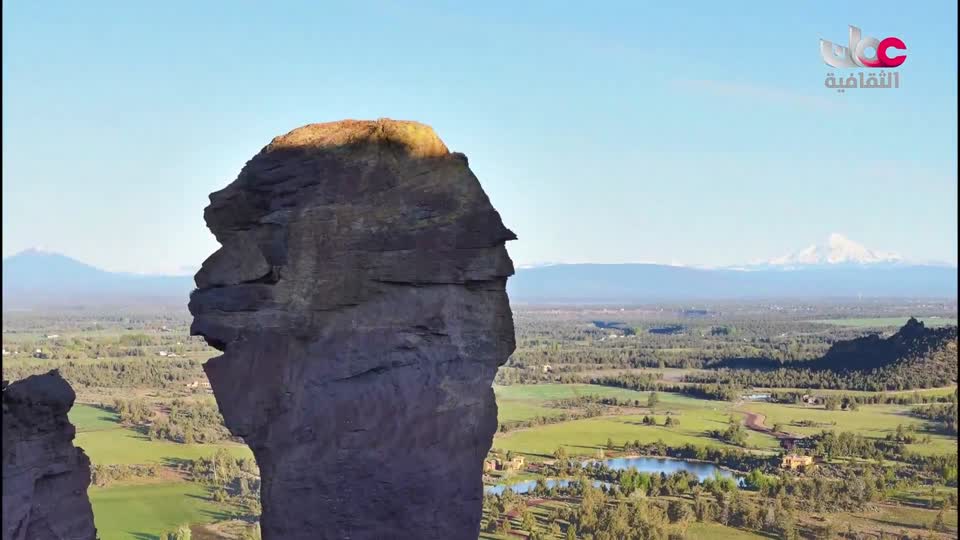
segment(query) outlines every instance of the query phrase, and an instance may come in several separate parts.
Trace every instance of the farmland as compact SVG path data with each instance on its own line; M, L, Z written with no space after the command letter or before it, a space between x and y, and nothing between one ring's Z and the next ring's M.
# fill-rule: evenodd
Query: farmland
M719 373L711 364L727 359L793 361L817 359L836 341L861 337L881 327L887 336L902 319L885 314L907 308L895 305L870 316L827 306L812 314L805 308L792 317L771 315L764 306L732 306L724 314L695 319L663 315L663 308L608 312L603 309L523 310L516 312L518 349L494 382L499 424L490 457L523 456L526 464L517 470L495 470L484 475L487 485L582 475L610 484L609 492L585 494L582 487L556 488L538 495L486 496L482 538L529 538L532 530L551 540L567 539L572 528L589 523L582 504L584 497L603 501L596 517L612 523L614 509L666 534L683 532L689 538L743 539L781 537L790 526L805 537L822 536L841 524L863 533L925 531L936 537L955 537L956 519L940 511L956 499L956 471L939 465L956 457L957 438L942 425L915 413L915 407L947 407L956 397L956 386L876 392L853 388L742 387L712 389L688 379ZM4 379L15 379L59 367L79 396L69 416L77 429L75 442L87 452L100 475L89 491L102 540L148 540L189 523L197 538L231 540L253 537L248 526L259 516L257 471L247 446L204 423L184 424L182 432L162 435L151 427L170 418L177 408L190 413L215 405L211 393L190 386L204 379L201 363L216 353L188 334L186 316L141 314L113 318L57 314L40 317L4 317ZM647 487L646 497L628 496L618 472L580 469L575 460L642 455L668 456L682 463L691 453L744 475L756 469L772 481L802 483L812 478L780 472L781 436L804 437L814 454L825 431L863 439L857 443L885 456L879 465L860 455L832 455L813 473L835 483L850 474L871 477L874 465L903 474L883 486L885 497L860 506L841 491L821 495L822 509L796 504L794 496L745 488L730 494L702 486L678 491ZM199 460L236 462L252 492L239 493L236 483L218 486L198 472ZM782 505L773 523L749 516ZM750 395L793 394L795 400L753 400ZM699 518L686 514L698 505L709 507ZM846 509L836 512L825 503L832 497ZM928 322L952 320L943 310ZM605 324L613 312L621 323ZM750 415L761 423L752 427L745 419Z

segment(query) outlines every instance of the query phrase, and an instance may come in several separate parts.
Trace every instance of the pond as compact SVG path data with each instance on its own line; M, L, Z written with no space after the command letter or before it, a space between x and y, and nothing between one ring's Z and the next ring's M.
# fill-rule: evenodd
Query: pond
M743 483L742 476L710 463L667 458L645 457L623 457L602 460L602 463L611 469L618 470L634 469L640 472L655 474L663 473L668 475L681 471L685 471L696 477L701 482L718 474L722 477L735 479L742 487ZM508 488L519 494L527 493L535 488L536 484L536 479L510 484L499 484L492 486L485 486L484 492L488 494L501 494ZM547 487L559 486L564 487L568 486L571 480L557 480L551 479L546 481ZM599 461L593 460L583 463L588 466ZM599 481L594 481L594 487L605 484Z

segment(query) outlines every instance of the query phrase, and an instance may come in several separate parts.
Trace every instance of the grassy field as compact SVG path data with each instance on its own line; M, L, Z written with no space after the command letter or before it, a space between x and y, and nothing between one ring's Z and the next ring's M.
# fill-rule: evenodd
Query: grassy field
M715 429L724 430L731 414L740 419L743 413L732 411L730 402L701 400L677 394L659 392L659 402L654 415L661 426L642 425L643 415L628 415L613 417L597 417L541 426L499 434L495 438L494 447L532 455L549 456L559 446L564 446L571 455L592 455L611 438L617 446L629 441L639 440L646 443L661 440L669 445L694 444L700 446L727 446L721 442L709 437L707 432ZM537 406L549 400L588 395L609 396L639 401L642 407L646 405L649 393L592 385L571 385L546 384L542 385L518 385L496 388L498 403L523 403L529 406ZM777 448L777 441L772 437L754 432L748 432L748 446L771 451ZM662 425L668 412L680 422L680 426L667 428Z
M119 419L117 414L98 407L80 404L75 404L69 412L68 416L71 423L75 426L78 433L84 432L88 432L119 428Z
M252 453L246 445L231 443L217 445L207 444L181 444L172 442L151 440L144 435L132 429L117 424L116 415L98 408L87 405L75 405L68 415L77 428L76 445L84 449L93 463L104 464L127 464L162 463L177 459L194 459L212 455L220 447L225 448L238 457L252 457Z
M555 400L590 395L628 399L646 399L645 394L639 392L596 385L580 384L545 384L541 385L526 385L494 386L498 407L498 422L504 422L524 420L540 416L554 416L563 413L562 409L552 408L544 406L545 402Z
M498 413L498 421L501 423L513 421L527 420L539 416L548 417L555 416L561 413L561 409L546 407L521 400L513 400L501 399L497 397Z
M909 415L909 407L888 405L861 405L857 411L827 410L817 407L763 403L749 403L742 406L743 410L759 413L766 417L765 425L771 427L776 423L781 423L788 432L810 435L826 430L854 432L871 438L882 438L895 432L898 425L915 426L920 433L926 424L923 420ZM916 444L907 446L910 450L926 454L957 452L957 440L948 436L939 434L931 434L933 440L928 444ZM796 426L790 424L802 420L808 420L822 425L807 427Z
M879 318L860 318L838 319L823 319L807 321L808 322L858 328L875 328L902 327L910 317L881 317ZM957 325L958 318L944 318L935 317L931 318L919 318L927 327L934 327L952 325Z
M895 432L898 425L913 426L922 434L926 423L921 419L909 415L910 406L878 405L861 406L858 411L828 411L819 407L763 403L746 403L734 410L729 402L696 399L677 394L659 393L660 401L656 411L657 422L663 424L667 411L680 421L679 427L647 426L641 424L642 415L592 418L541 426L498 434L493 447L532 455L549 456L561 444L570 454L592 455L611 438L617 446L626 441L654 442L660 440L669 445L694 444L700 446L726 446L707 435L710 430L723 429L731 415L741 419L744 411L760 413L766 417L765 425L782 424L787 431L809 435L826 430L849 431L877 439ZM543 414L544 403L551 400L587 395L608 396L639 401L644 407L649 393L585 384L572 385L545 384L504 386L495 388L502 418L527 418ZM943 454L957 451L957 439L932 433L930 443L908 445L911 451L924 454ZM779 447L773 437L748 430L747 447L763 450L775 450ZM949 388L919 391L925 394L944 394L954 391ZM811 427L794 426L790 424L806 419L819 424Z
M680 415L680 427L648 426L641 423L642 415L631 415L611 417L598 417L536 427L497 435L493 444L494 448L527 454L532 456L549 457L560 446L564 446L569 455L595 455L598 449L604 448L609 437L618 446L627 441L639 440L643 443L662 441L670 446L679 446L689 443L698 446L730 446L707 436L706 432L711 429L724 429L727 424L727 414L701 410L698 414ZM748 433L748 445L772 451L778 447L774 438L755 433ZM662 423L665 417L659 414L657 421Z
M162 484L120 485L103 488L91 487L88 491L93 509L100 540L157 540L161 533L187 523L205 523L228 518L224 507L208 499L205 487L186 481Z

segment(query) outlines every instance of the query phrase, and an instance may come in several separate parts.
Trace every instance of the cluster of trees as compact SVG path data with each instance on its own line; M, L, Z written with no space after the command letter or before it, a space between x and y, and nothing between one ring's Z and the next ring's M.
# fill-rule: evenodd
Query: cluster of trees
M884 392L879 392L867 394L855 394L851 395L843 394L838 395L842 404L851 403L857 405L875 405L879 404L894 405L909 405L935 403L945 403L949 402L956 403L957 399L956 392L952 394L926 394L915 391L910 393L888 394ZM774 403L797 404L804 403L804 396L810 396L810 392L800 391L794 391L772 390L769 400ZM818 401L825 401L826 397L813 395Z
M13 365L3 364L3 379L8 380L17 380L32 375L45 373L54 367L60 370L61 374L73 387L127 388L156 388L160 389L181 388L187 383L197 379L205 378L200 360L180 358L173 359L158 357L151 357L132 360L73 361L40 361L27 363L19 362Z
M902 478L912 478L917 481L953 486L957 485L957 454L947 455L922 455L909 452L904 445L924 440L910 428L904 428L901 424L894 434L889 434L885 439L875 439L848 432L824 431L809 438L809 454L829 460L840 457L848 458L869 459L880 465L886 460L895 460L903 464L895 469L880 469L890 477L894 471Z
M151 422L154 414L153 410L143 399L118 399L114 399L112 409L118 416L121 423L137 426Z
M899 444L911 444L919 442L929 443L931 439L930 435L920 436L916 433L916 427L912 425L905 427L899 423L895 431L895 432L886 436L885 439Z
M503 496L486 496L484 503L485 529L490 532L504 534L510 531L509 522L501 516L511 513L521 516L521 527L534 539L557 537L569 539L590 538L597 540L668 540L684 538L688 526L694 522L718 522L728 526L759 530L785 538L797 539L799 532L793 501L769 506L764 506L741 494L734 481L709 479L702 485L685 473L664 477L631 472L622 477L623 484L597 487L582 478L563 487L548 488L541 482L531 495L535 497L559 497L567 500L576 499L577 505L557 508L548 514L544 524L526 517L522 498L505 492ZM671 493L669 500L652 497L631 497L628 493Z
M905 454L902 459L911 466L918 476L924 476L932 478L949 486L956 487L958 484L958 455L955 451L952 455L923 455L911 453Z
M141 399L116 399L112 408L119 416L121 422L137 427L150 438L188 444L201 443L214 443L232 438L216 405L212 402L181 399L177 398L166 404L156 404L152 407Z
M160 534L160 540L191 540L192 534L189 524L183 524L173 531L167 531Z
M192 536L191 529L187 523L178 527L176 530L164 532L159 535L159 540L191 540ZM259 522L246 527L238 540L261 540L262 536Z
M746 431L740 422L733 418L731 418L726 429L722 430L710 430L708 433L709 436L735 446L745 446L747 437Z
M738 399L742 393L742 389L736 386L714 384L702 385L697 384L693 385L680 385L668 391L682 393L700 399L731 401Z
M626 399L609 396L587 395L583 395L577 397L560 399L551 401L548 405L560 408L583 408L592 405L599 405L607 407L642 407L646 403L638 399Z
M589 378L585 381L591 384L621 388L638 391L652 391L654 395L656 391L678 393L701 399L733 401L740 397L742 393L742 387L718 384L681 384L671 385L661 382L662 374L646 374L624 373L615 375Z
M686 375L688 382L729 384L738 386L781 387L864 390L876 392L887 390L905 390L946 386L956 383L958 374L957 355L957 327L926 329L912 318L898 333L885 340L873 335L835 343L822 357L808 361L785 362L770 358L747 365L730 361L716 362L707 367L718 368L712 372Z
M91 483L96 486L101 487L107 486L114 482L121 481L126 481L144 478L155 478L159 476L161 471L161 466L156 464L138 465L106 465L93 463L91 466Z
M626 373L613 376L608 376L591 378L586 381L592 384L622 388L637 391L654 391L660 388L660 379L663 375L644 373L640 374L636 373Z
M229 431L224 425L224 421L216 405L212 402L175 399L170 405L166 418L159 419L150 425L147 432L150 437L188 444L197 443L214 443L231 438Z
M829 460L840 457L868 459L877 461L902 459L904 452L904 444L909 441L892 438L884 439L876 439L865 437L855 433L845 432L824 431L809 438L807 452L811 455Z
M234 507L244 509L244 513L238 516L248 520L259 519L261 508L259 497L260 484L259 471L254 460L250 458L234 458L226 449L220 448L211 457L185 461L179 466L194 480L208 485L211 492L211 497L214 501L231 503Z
M858 390L874 392L911 390L946 386L956 382L956 360L954 359L954 370L939 369L948 365L934 362L919 362L915 364L901 364L865 371L841 371L826 369L808 369L801 366L768 370L746 369L722 369L685 375L684 380L691 383L728 385L735 387L766 387L770 388L783 387L793 388Z
M944 404L939 404L913 408L911 412L916 416L923 418L933 423L940 432L952 435L957 435L958 431L958 407L955 394L953 395L954 401Z
M842 536L835 520L826 520L823 524L803 530L799 525L799 512L829 513L865 511L871 503L884 502L890 494L914 485L896 469L880 464L852 463L842 468L820 468L802 475L767 467L756 467L742 479L742 487L732 478L718 474L701 482L685 471L670 475L644 473L633 470L612 470L599 463L583 469L568 484L548 486L541 478L528 496L577 501L575 505L550 511L544 522L531 515L524 498L509 491L500 496L485 495L484 506L485 531L507 535L511 529L508 516L520 517L521 528L530 538L661 539L682 538L688 524L694 521L711 522L760 532L782 538L836 538ZM946 499L931 494L931 507L941 511L928 525L935 530L946 531L945 512L956 505L956 495L952 493ZM845 439L831 444L847 444L847 452L855 453L858 444Z

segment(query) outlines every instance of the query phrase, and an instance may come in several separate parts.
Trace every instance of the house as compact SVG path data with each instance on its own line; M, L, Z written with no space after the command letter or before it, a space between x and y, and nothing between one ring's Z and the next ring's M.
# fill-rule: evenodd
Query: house
M808 456L792 454L788 454L783 456L781 467L785 469L794 470L803 467L809 467L813 465L814 461L812 456Z
M807 394L804 394L801 399L804 403L808 404L813 405L817 404L818 400L819 399L815 396Z
M745 399L753 401L766 401L770 399L770 393L755 393L751 394L745 396Z
M552 371L552 369L551 365L547 364L546 364L542 366L542 372L544 373L548 373Z
M195 380L185 385L187 388L194 389L199 388L210 389L211 387L209 381Z
M504 469L515 470L521 470L524 465L524 458L521 456L514 456L511 460L504 463Z
M499 468L499 460L494 458L494 459L485 460L483 464L483 471L486 472L496 470Z

